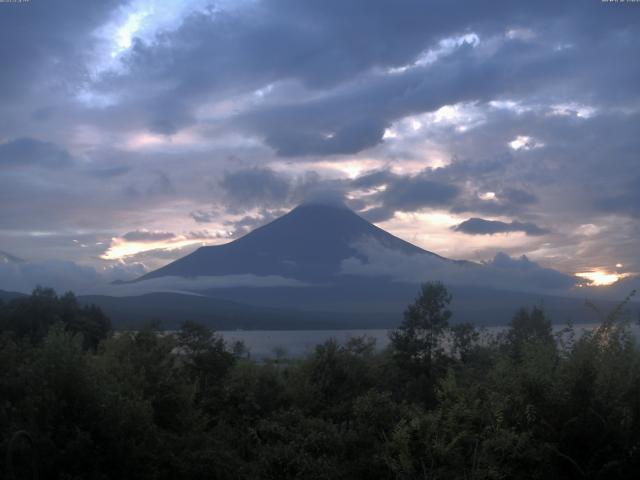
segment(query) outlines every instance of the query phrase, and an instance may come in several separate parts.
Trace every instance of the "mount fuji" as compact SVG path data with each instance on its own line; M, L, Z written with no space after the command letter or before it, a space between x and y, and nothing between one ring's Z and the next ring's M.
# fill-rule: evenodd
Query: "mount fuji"
M449 260L415 246L371 224L343 205L303 204L276 220L255 230L236 240L223 245L202 247L191 254L147 274L136 280L141 281L167 276L190 277L251 274L260 276L274 275L306 281L325 281L340 274L340 268L343 261L350 258L355 258L365 262L367 260L355 246L357 242L365 239L376 242L384 248L405 255L428 255L444 261Z
M202 247L188 255L129 282L118 282L108 294L84 296L85 301L99 304L120 324L133 325L149 319L162 320L168 329L187 319L202 321L216 328L298 329L319 328L379 328L397 325L407 304L412 301L422 281L441 280L453 294L452 308L455 321L469 321L476 324L493 325L507 323L518 307L542 303L556 321L564 321L569 317L579 322L584 316L584 300L568 294L576 284L576 278L551 269L542 267L524 257L517 259L499 253L492 262L480 263L449 259L423 249L397 237L370 223L343 205L310 203L298 206L285 215L227 244Z

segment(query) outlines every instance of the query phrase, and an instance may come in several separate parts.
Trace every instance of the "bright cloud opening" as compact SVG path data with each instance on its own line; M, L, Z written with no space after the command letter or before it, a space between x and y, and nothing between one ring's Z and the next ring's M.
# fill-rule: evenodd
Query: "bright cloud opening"
M496 195L495 192L487 191L489 192L485 192L478 194L478 197L483 200L492 200L496 199Z
M420 54L412 64L405 65L388 69L387 72L393 74L403 73L410 69L429 65L434 63L441 58L450 55L458 48L464 45L470 45L475 48L480 43L480 39L478 35L474 33L469 33L464 35L453 37L448 37L441 40L438 45L438 48L427 50Z
M539 148L544 146L544 144L538 141L532 137L522 135L524 136L518 136L510 142L509 141L509 146L514 150L530 150L535 148Z
M184 237L178 237L166 241L146 242L130 242L124 239L115 236L112 240L111 245L100 258L107 260L120 260L136 254L148 251L161 249L166 250L172 250L198 244L205 245L201 239L188 239Z
M574 274L578 277L583 278L587 280L594 286L604 286L611 285L624 278L628 276L628 274L611 273L604 270L597 269L591 271L581 272Z

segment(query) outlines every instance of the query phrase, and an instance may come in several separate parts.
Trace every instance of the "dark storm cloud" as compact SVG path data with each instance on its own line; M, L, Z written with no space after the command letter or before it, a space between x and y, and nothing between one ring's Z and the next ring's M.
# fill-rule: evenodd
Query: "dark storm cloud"
M451 208L461 191L460 187L453 183L437 179L433 169L426 169L416 175L399 175L386 170L365 173L344 186L348 188L364 189L376 187L384 187L384 189L366 197L365 202L374 206L362 213L364 217L373 222L378 222L386 220L392 217L396 211L414 211L429 207Z
M355 153L379 143L388 124L407 115L434 110L443 105L463 101L482 100L500 94L566 89L567 80L587 95L606 94L612 98L633 93L634 71L625 57L633 52L632 15L593 2L579 5L569 2L492 2L490 6L479 2L460 8L453 2L400 1L396 2L368 2L365 9L359 2L295 1L250 2L230 11L214 10L192 14L176 31L160 33L153 42L137 41L127 61L128 73L105 78L103 89L135 91L141 99L140 107L149 114L148 127L168 135L197 121L192 111L202 100L228 97L285 81L298 81L305 89L322 93L286 101L289 97L241 113L234 124L264 139L280 156ZM383 71L412 64L423 51L443 49L440 40L470 32L478 34L487 45L476 49L465 43L449 48L435 64L411 68L391 76ZM513 38L505 42L504 33L511 28L522 28L523 18L527 26L542 33L532 40ZM603 76L602 71L619 71L614 95L608 87L610 79ZM491 44L493 38L502 39L497 48ZM608 63L594 68L596 58ZM602 56L614 48L617 56ZM617 28L617 37L604 35Z
M514 188L508 188L498 193L498 198L504 199L508 202L512 204L525 205L529 205L537 202L538 200L537 196L531 192L520 189Z
M587 78L593 80L578 91L587 98L609 97L606 78L597 83L591 71L597 56L585 58L586 52L576 55L571 49L554 51L552 45L541 45L537 48L518 42L508 42L491 54L464 44L454 53L430 65L414 68L400 74L371 74L367 82L357 81L313 100L292 104L259 107L239 117L238 124L259 136L281 156L345 154L354 153L382 143L385 129L398 119L425 112L432 112L445 105L474 101L484 102L499 95L519 96L530 92L563 91L568 76L574 82L575 75L570 66L580 61L588 64L575 66ZM616 42L611 42L607 49L601 48L604 56L609 49L618 51ZM621 68L617 63L610 68Z
M494 164L495 168L484 170L473 168L468 161L455 161L440 171L448 174L444 177L471 181L478 191L495 191L496 199L490 202L481 202L472 198L454 208L456 212L475 211L480 213L513 215L545 206L545 196L553 195L555 204L547 213L552 214L565 207L566 199L573 195L579 195L581 199L571 204L575 214L579 211L581 216L598 215L605 212L634 216L635 206L639 204L637 194L639 185L636 174L640 148L640 114L633 112L605 111L588 118L563 115L550 115L547 111L497 115L458 142L458 152L466 157L477 151L498 149L520 134L527 134L544 146L529 150L513 152ZM489 164L483 161L480 165Z
M398 177L395 182L389 183L384 191L379 194L379 197L387 208L405 211L411 211L418 210L424 207L433 206L445 206L451 202L459 193L459 188L452 184L444 183L432 180L429 176L428 171L415 176Z
M225 191L225 200L230 207L239 206L246 208L268 205L280 204L289 198L291 186L287 178L267 168L256 168L258 167L239 171L225 173L220 183L221 188Z
M171 91L175 94L168 110L180 109L178 98L201 95L209 91L235 91L260 87L274 80L293 77L313 89L326 89L376 67L400 67L412 61L425 49L444 37L471 31L487 35L526 22L535 24L541 22L578 35L586 34L595 35L610 28L623 29L634 23L624 12L603 8L595 3L576 5L551 1L520 3L504 0L489 3L475 2L464 7L445 1L404 0L393 2L374 0L367 2L314 0L303 2L292 0L245 2L235 9L224 11L217 9L194 13L175 31L162 33L151 43L138 42L129 60L132 76L120 78L119 82L163 80L181 72ZM558 22L548 22L549 16L556 18ZM571 20L566 26L563 20Z
M46 168L58 168L70 166L73 161L72 156L64 149L50 142L46 142L31 138L21 138L2 143L0 143L0 167L11 167L38 166Z
M389 170L377 170L379 171L366 172L355 179L351 182L351 186L355 188L370 188L385 185L396 180L398 176L394 174Z
M59 0L55 1L35 1L20 3L7 2L0 5L0 61L4 69L0 77L0 97L4 105L18 103L30 95L44 93L48 95L64 93L69 93L68 88L76 82L81 82L86 79L87 71L85 67L91 47L95 44L94 30L105 22L118 6L126 2L118 0L108 0L97 2L79 2L72 0ZM41 105L37 112L46 112Z
M225 173L220 185L225 192L224 201L228 206L238 211L257 207L262 208L283 205L295 205L302 202L321 203L325 204L348 203L354 208L364 208L372 204L379 205L363 214L369 219L380 221L390 218L395 211L414 211L426 207L448 207L455 199L461 190L454 184L432 179L432 170L428 169L416 175L397 175L387 171L379 171L364 174L352 180L336 180L320 179L312 174L299 178L285 175L266 168L250 168ZM345 199L348 192L354 189L367 188L384 185L386 189L371 195L360 203ZM197 211L190 214L199 224L213 221L217 215L207 212Z
M343 203L350 182L342 180L322 179L315 171L308 171L303 174L295 175L284 174L269 168L253 167L225 172L219 184L212 186L212 190L221 189L222 196L221 201L229 211L236 213L258 208L262 212L261 216L271 216L271 212L278 210L282 211L282 207L292 207L302 202L327 203ZM192 211L190 215L196 222L203 223L210 222L220 217L220 212Z
M597 201L597 206L608 212L627 214L636 218L640 218L640 176L633 180L624 183Z
M357 153L380 142L387 124L383 121L372 118L353 118L339 119L335 117L324 118L320 124L310 125L308 121L304 123L295 121L296 118L309 120L317 114L312 109L295 112L287 109L275 112L270 111L250 121L264 137L265 142L276 150L277 154L287 157L315 154L321 155L348 154ZM270 122L267 118L275 120Z
M528 235L535 236L547 234L549 231L532 223L525 223L514 221L508 223L500 221L493 221L480 218L471 218L451 228L453 231L460 232L472 235L492 235L497 233L518 232L523 232Z
M295 79L312 89L324 89L338 84L374 67L383 66L400 66L410 62L424 49L436 40L450 32L467 28L464 22L479 17L485 21L490 16L486 9L475 7L464 8L463 19L456 15L443 22L443 15L432 15L435 9L451 10L444 4L412 0L393 3L374 1L365 6L358 2L313 1L309 2L283 1L249 2L232 11L216 11L193 13L177 31L163 33L152 43L137 42L129 59L130 73L110 81L118 87L145 84L153 86L165 83L171 86L169 90L158 92L157 101L153 101L151 127L166 134L194 120L189 110L194 102L210 94L225 95L257 89L271 82L287 79Z
M383 74L372 74L366 83L356 82L312 101L300 102L293 105L283 105L260 107L237 118L238 126L247 128L259 136L281 156L351 154L379 144L382 140L385 130L394 121L409 115L437 110L443 105L472 100L489 100L493 94L506 88L503 71L495 58L482 62L472 53L473 47L466 45L450 57L439 61L434 65L419 67L395 75Z
M456 213L470 212L497 215L514 215L537 203L539 198L531 191L519 188L503 187L500 178L513 160L512 156L502 156L497 158L479 162L472 162L455 159L447 166L438 168L428 168L416 175L399 175L387 170L367 172L344 185L345 190L384 187L383 191L376 192L351 203L350 207L366 211L362 213L368 220L376 222L387 220L397 211L411 212L426 208L441 208ZM524 231L531 235L540 235L548 232L530 223L513 222L505 231ZM492 198L482 199L480 194L496 189ZM500 221L492 227L498 231Z

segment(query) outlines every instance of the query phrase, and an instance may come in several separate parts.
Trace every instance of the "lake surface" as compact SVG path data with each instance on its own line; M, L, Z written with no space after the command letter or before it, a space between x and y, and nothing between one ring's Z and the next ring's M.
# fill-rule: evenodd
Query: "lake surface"
M389 329L358 329L356 330L248 330L223 331L219 332L228 343L242 341L249 350L252 358L260 359L282 357L299 358L312 351L318 345L332 338L344 344L349 338L367 336L376 340L376 348L380 350L386 347L389 343ZM577 336L600 325L598 324L580 324L573 326ZM480 330L486 335L495 335L507 327L500 326L498 327L486 327ZM636 339L640 339L640 326L634 323L630 328ZM554 333L563 329L566 325L553 325Z

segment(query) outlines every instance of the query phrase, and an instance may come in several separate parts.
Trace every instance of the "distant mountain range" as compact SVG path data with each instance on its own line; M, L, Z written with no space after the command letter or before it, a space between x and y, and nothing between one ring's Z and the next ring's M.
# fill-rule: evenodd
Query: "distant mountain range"
M24 263L24 260L1 250L0 251L0 263Z
M0 301L2 301L7 302L16 298L19 298L27 296L26 295L22 293L0 290Z

